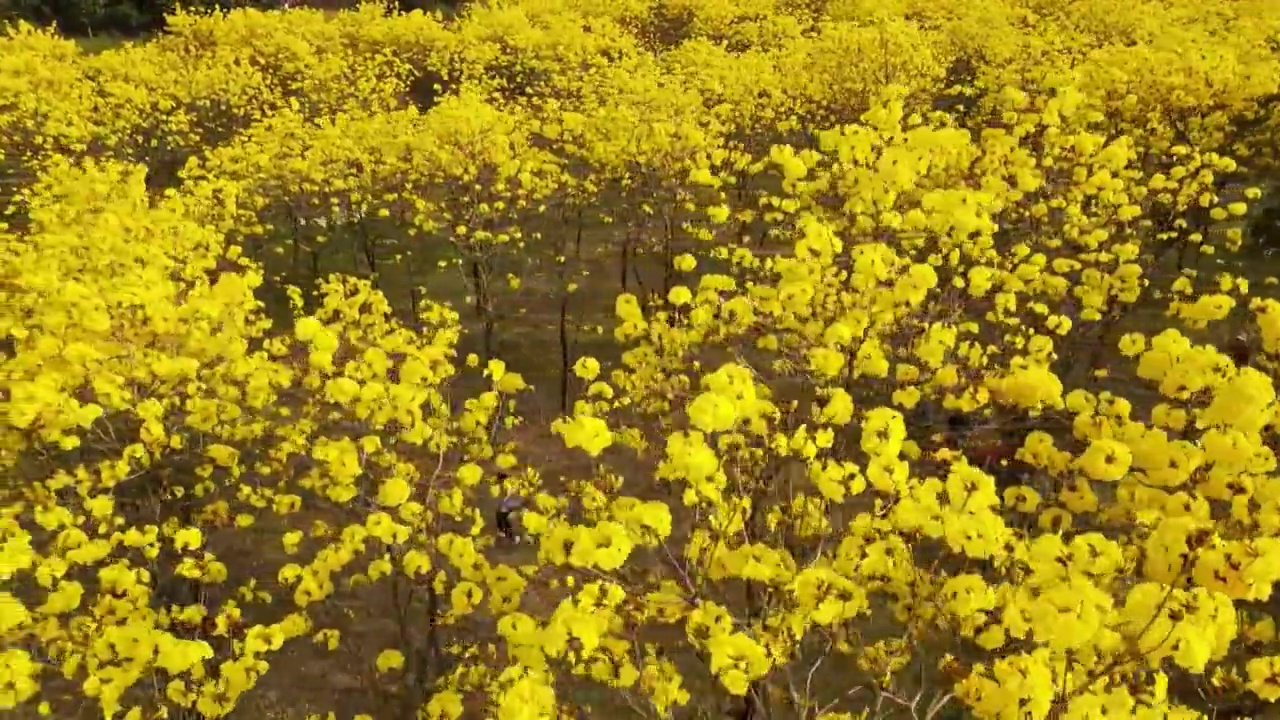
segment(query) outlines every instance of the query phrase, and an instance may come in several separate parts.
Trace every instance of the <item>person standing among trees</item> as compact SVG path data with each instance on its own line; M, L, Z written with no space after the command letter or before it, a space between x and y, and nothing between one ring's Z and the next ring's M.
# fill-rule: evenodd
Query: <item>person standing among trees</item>
M515 528L514 522L518 517L519 513L523 511L525 504L524 498L516 494L509 494L502 498L495 513L495 521L496 531L499 536L517 544L521 542L521 537ZM498 481L505 481L510 477L506 472L498 474Z

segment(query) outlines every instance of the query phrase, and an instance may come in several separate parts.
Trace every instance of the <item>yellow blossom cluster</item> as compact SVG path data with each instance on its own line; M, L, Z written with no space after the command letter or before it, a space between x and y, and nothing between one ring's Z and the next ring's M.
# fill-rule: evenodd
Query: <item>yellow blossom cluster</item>
M654 720L737 711L754 718L940 717L955 706L983 718L1264 716L1280 703L1280 648L1273 597L1280 578L1279 305L1264 257L1242 226L1263 202L1280 126L1280 5L1269 0L515 0L475 1L457 14L388 12L383 2L337 13L303 9L172 16L163 35L91 54L53 32L15 24L0 39L0 473L0 710L70 716L88 703L106 718L225 717L272 694L317 717L337 717L291 682L289 653L351 651L370 717L552 719L625 710ZM521 355L502 335L512 318L535 333L544 304L558 311L560 412L548 412L541 350ZM588 328L604 346L574 353L569 331ZM519 535L493 532L494 511L519 518Z

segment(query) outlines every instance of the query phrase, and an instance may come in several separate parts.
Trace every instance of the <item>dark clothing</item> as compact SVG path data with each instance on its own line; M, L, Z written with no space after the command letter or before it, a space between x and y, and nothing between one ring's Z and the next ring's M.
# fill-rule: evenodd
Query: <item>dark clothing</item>
M500 534L508 539L514 539L515 535L513 525L511 519L511 512L499 509L496 514L496 521L497 529Z
M502 500L495 514L496 525L498 533L507 538L513 540L518 539L512 522L513 516L522 509L524 503L522 498L512 496Z

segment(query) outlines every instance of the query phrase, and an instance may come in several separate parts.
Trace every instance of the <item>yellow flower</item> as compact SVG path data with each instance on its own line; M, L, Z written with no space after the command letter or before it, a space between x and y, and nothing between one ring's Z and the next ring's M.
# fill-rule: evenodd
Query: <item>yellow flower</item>
M579 358L574 364L573 369L576 376L584 380L589 381L593 380L599 375L601 367L599 361L592 357L587 356Z
M188 527L180 530L174 534L173 539L174 548L180 551L199 548L203 543L203 535L200 529L192 527Z
M377 495L377 502L386 507L397 507L405 503L411 497L412 489L406 480L397 476L393 476L384 480L379 488Z
M375 666L379 672L384 673L401 669L404 665L405 659L401 651L393 649L385 649L379 653L375 662Z
M323 329L323 325L314 317L309 316L300 319L295 323L294 330L294 335L299 341L308 342L314 338Z
M846 362L844 354L831 348L820 347L810 350L808 359L809 369L820 376L828 378L836 377L842 370Z
M1007 487L1002 495L1005 506L1018 512L1031 513L1035 511L1041 502L1040 494L1033 489L1023 486Z
M691 423L694 427L706 433L717 432L724 432L732 429L738 420L739 415L735 403L715 392L705 392L700 394L689 404L687 412Z
M693 295L689 288L682 285L678 285L670 289L668 296L668 300L673 306L680 307L690 304L693 299Z
M11 594L7 592L0 592L0 636L4 635L29 621L31 617L23 603Z
M1124 477L1128 472L1134 458L1128 446L1118 441L1106 439L1095 439L1077 460L1077 466L1081 468L1090 479L1102 481L1116 481Z
M426 705L426 715L429 720L455 720L461 716L463 711L462 697L456 692L449 690L443 690L432 694L431 700Z
M1248 677L1247 686L1249 690L1266 702L1273 703L1280 699L1280 657L1273 656L1250 659L1245 666Z
M1126 357L1135 357L1143 353L1146 349L1146 339L1141 333L1131 332L1123 335L1119 342L1119 348L1121 353Z
M592 416L577 415L571 419L561 418L552 423L552 430L562 438L567 448L579 448L586 452L594 458L613 444L613 434L604 420Z

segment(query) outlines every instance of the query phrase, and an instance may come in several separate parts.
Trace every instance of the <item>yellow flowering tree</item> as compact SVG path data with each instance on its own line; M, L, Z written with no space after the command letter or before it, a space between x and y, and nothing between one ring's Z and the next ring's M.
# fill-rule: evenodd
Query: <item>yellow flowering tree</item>
M476 2L457 17L362 8L174 16L164 36L89 56L52 32L14 25L0 40L0 133L7 226L0 228L0 466L0 709L73 714L86 700L108 717L214 717L279 708L336 718L338 685L360 691L360 717L551 718L630 712L652 719L730 714L750 718L940 717L953 710L994 718L1265 716L1280 698L1280 651L1272 598L1280 570L1280 498L1275 489L1280 308L1246 225L1264 204L1280 82L1280 13L1266 0L992 0L634 0ZM534 336L544 312L558 313L560 411L545 410L546 354L497 341L500 323ZM571 326L599 326L613 346L579 356L568 339ZM311 697L290 665L314 667L331 687Z
M418 329L403 327L368 281L334 279L324 284L315 313L298 316L290 336L265 336L269 323L253 293L263 275L215 232L192 221L178 199L151 205L140 168L125 165L63 166L45 176L32 194L30 232L7 243L5 327L15 344L6 361L6 471L18 481L5 490L3 627L8 641L37 649L17 657L3 697L9 705L29 699L44 673L59 670L109 715L132 708L190 708L208 717L223 716L269 667L269 656L289 640L313 635L319 643L336 643L343 615L325 611L333 594L379 581L398 609L394 652L411 660L401 669L379 659L378 671L404 671L408 707L422 705L455 661L447 629L476 609L469 593L491 592L495 608L517 597L524 581L517 569L485 563L475 550L485 472L476 462L514 465L502 435L519 421L509 405L525 382L496 363L487 371L492 387L454 409L448 391L459 330L455 313L434 303L421 306ZM271 577L231 577L217 538L253 528L304 560L277 568L292 610L282 615L259 607L273 598L262 587ZM431 632L421 638L407 613L425 605ZM303 511L327 508L326 521L298 522ZM104 252L88 256L79 250L86 241ZM25 272L38 252L40 272Z

